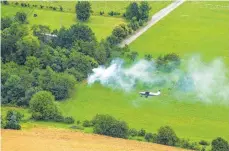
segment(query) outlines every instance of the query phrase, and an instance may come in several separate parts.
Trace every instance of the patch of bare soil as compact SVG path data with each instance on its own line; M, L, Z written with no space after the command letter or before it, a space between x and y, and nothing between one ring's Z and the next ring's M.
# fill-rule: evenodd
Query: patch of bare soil
M109 137L100 135L88 134L67 130L54 129L42 128L35 128L37 129L25 130L18 130L20 131L12 130L1 130L2 136L2 151L181 151L185 149L181 149L173 147L150 143L122 139Z

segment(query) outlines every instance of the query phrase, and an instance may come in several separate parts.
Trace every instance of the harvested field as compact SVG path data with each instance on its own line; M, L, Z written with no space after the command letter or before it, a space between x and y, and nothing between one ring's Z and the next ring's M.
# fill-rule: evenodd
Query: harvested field
M54 129L40 128L35 129L18 131L14 130L2 130L2 150L5 151L71 151L75 150L80 151L135 151L180 151L185 149L181 149L157 144L127 140L122 139L103 136L90 134L86 134L81 132L75 132L67 130Z

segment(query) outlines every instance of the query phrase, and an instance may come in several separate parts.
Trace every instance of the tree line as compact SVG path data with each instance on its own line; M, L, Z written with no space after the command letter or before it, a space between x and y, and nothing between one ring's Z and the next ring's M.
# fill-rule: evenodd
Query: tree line
M97 114L91 120L87 120L83 121L82 126L79 125L81 121L77 121L77 125L70 126L71 128L83 130L84 128L82 127L92 127L93 129L93 133L103 135L127 139L135 139L143 141L161 144L171 146L179 147L193 150L206 151L207 146L211 145L210 151L228 151L229 147L228 142L224 139L220 137L213 139L210 143L204 140L197 142L193 142L187 139L183 139L178 137L173 129L169 126L163 126L158 129L157 133L146 132L146 130L142 129L138 130L131 128L129 128L128 124L124 121L118 120L112 116L105 114ZM30 108L32 112L32 118L40 118L48 120L55 120L60 122L64 122L68 124L73 124L75 120L70 117L63 117L60 113L57 108L54 104L54 98L50 92L43 91L33 96L32 100L30 104ZM19 112L14 110L9 110L4 120L2 120L2 127L8 129L21 129L20 122L24 115ZM43 101L39 101L42 99Z

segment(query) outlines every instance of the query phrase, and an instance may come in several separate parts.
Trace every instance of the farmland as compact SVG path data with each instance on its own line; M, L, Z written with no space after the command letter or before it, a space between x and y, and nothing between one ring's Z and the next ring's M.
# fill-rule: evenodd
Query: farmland
M154 56L158 56L165 53L170 52L174 52L179 54L183 56L195 54L199 54L203 57L208 61L209 61L218 57L225 57L225 60L229 60L228 58L229 40L229 29L227 28L229 25L229 15L228 17L229 9L228 10L229 5L228 2L186 2L151 28L130 45L131 49L139 52L140 56L144 56L146 54L151 54Z
M229 131L228 127L229 123L229 108L228 104L217 98L211 102L208 102L195 96L184 93L180 95L176 95L176 90L172 90L167 87L160 86L156 86L148 91L156 91L160 89L162 92L161 96L147 98L138 96L139 91L145 91L146 87L137 85L134 90L127 92L120 89L114 89L105 87L98 83L91 85L87 85L86 79L77 83L67 99L55 102L58 108L65 117L73 117L75 120L75 124L68 124L46 121L37 121L31 120L31 113L28 108L1 106L3 117L9 109L14 109L19 111L25 115L21 123L22 129L27 130L38 127L62 128L69 129L78 122L81 127L84 120L90 120L97 114L108 114L120 120L126 121L130 128L134 128L138 130L142 128L149 132L156 133L159 128L166 125L170 126L176 133L179 138L189 139L196 142L203 140L210 142L215 138L219 136L229 141ZM151 54L155 60L158 56L174 52L180 56L182 60L197 55L201 55L204 60L204 64L218 58L222 58L224 64L229 64L229 27L229 7L228 2L186 2L153 26L135 41L129 45L130 50L138 52L139 56L137 61L143 58L145 54ZM75 18L74 7L73 2L53 2L45 5L53 5L57 6L62 5L66 11L62 12L45 9L40 9L22 8L19 6L2 6L2 12L3 16L11 16L20 11L24 11L31 15L28 16L29 25L41 24L50 26L51 29L58 29L63 26L68 27L78 22ZM100 16L99 13L103 7L104 12L115 11L123 13L128 2L92 2L92 8L94 12L90 19L83 24L88 25L95 33L96 37L100 40L110 35L115 26L124 23L128 22L120 16L112 17L108 15ZM152 9L150 14L153 14L171 2L150 2ZM78 131L83 131L87 133L92 133L92 126ZM29 2L32 4L39 4L39 2ZM228 68L225 68L225 73L228 73ZM35 18L33 14L39 15Z

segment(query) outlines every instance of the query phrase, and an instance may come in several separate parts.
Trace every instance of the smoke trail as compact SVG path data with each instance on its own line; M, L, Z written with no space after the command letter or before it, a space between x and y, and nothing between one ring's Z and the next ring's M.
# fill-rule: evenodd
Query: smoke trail
M170 73L166 73L157 71L156 66L154 61L141 60L128 67L124 67L124 61L121 59L116 59L112 61L110 67L100 66L97 68L93 69L93 73L88 77L88 84L90 85L96 82L98 82L107 87L115 89L120 89L124 90L128 92L135 89L141 85L148 90L157 87L161 87L164 89L175 89L175 91L182 92L184 96L188 92L193 93L197 97L205 102L211 102L215 100L220 100L225 102L229 102L229 87L228 70L224 65L223 60L217 59L208 64L204 64L199 56L194 56L187 60L185 60L181 63L185 66L183 70L177 69Z

